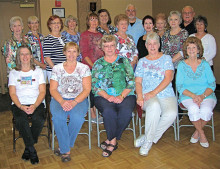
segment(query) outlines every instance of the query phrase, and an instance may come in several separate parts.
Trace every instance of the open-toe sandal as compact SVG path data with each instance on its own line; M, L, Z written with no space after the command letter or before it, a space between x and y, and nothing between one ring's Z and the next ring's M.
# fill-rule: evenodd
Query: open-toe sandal
M61 161L63 162L67 162L71 160L70 154L62 154L61 157Z
M107 148L108 144L104 141L100 144L100 148L103 150L105 150Z
M58 148L54 150L54 154L57 156L61 156L63 154L60 153L60 149Z
M108 146L113 147L113 150L111 151L106 148L107 149L103 150L102 156L104 157L108 157L111 156L112 152L116 150L118 147L118 143L115 144L117 145L108 144ZM105 154L106 152L106 156Z

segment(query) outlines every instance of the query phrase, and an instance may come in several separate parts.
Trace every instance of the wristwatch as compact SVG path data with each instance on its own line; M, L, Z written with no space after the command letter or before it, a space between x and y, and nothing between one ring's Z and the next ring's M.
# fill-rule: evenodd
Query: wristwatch
M206 93L203 93L204 98L208 97L204 94Z

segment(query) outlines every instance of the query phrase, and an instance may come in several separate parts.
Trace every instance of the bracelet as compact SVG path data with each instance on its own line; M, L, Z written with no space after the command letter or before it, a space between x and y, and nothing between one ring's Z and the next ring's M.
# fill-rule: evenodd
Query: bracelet
M125 97L121 94L120 96L124 99Z
M204 94L206 93L203 93L204 98L208 97Z
M78 105L79 102L74 99L73 101L75 101Z

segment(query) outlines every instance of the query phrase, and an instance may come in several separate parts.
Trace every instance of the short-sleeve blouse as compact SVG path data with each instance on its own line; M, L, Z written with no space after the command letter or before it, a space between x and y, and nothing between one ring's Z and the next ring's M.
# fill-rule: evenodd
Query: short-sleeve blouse
M171 57L168 55L163 54L159 59L155 60L149 60L145 57L140 59L137 65L137 67L135 73L135 77L141 77L142 79L142 92L143 94L148 93L154 90L164 79L166 70L174 70L174 69ZM172 86L172 83L170 83L164 90L157 94L157 97L162 98L175 96Z
M117 34L113 35L117 38L118 42L116 49L116 53L121 56L128 58L130 62L132 62L135 55L136 56L138 57L138 51L135 43L132 36L128 34L126 39L123 38Z
M98 96L98 92L102 91L103 90L109 95L116 96L120 95L124 89L131 89L131 91L128 95L134 95L135 82L134 81L134 74L133 69L130 64L127 58L121 57L123 56L118 56L116 60L112 63L106 62L104 58L105 57L103 57L96 61L93 67L92 72L92 89L95 96Z
M89 67L83 63L77 62L76 68L75 68L74 72L70 74L66 72L66 71L64 68L63 63L56 65L53 68L51 76L51 79L57 81L58 83L58 91L63 98L76 98L83 90L83 86L82 82L84 77L92 76L91 75L91 73Z
M99 26L97 27L97 31L103 34L104 35L114 35L117 31L116 27L115 27L111 25L107 25L109 30L109 33L108 33L103 29Z

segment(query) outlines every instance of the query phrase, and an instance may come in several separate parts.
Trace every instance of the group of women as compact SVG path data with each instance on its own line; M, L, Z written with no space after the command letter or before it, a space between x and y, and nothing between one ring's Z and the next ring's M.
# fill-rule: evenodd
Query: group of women
M100 111L102 116L97 123L104 121L104 125L107 135L107 139L101 143L102 155L108 158L116 148L123 132L130 122L136 103L145 111L145 133L134 141L135 147L140 147L140 155L146 156L154 143L157 143L164 133L173 123L177 115L177 100L171 83L176 86L179 93L179 101L188 109L189 117L196 129L190 140L191 144L200 141L201 146L208 147L209 145L203 130L204 125L211 119L216 102L215 93L215 79L211 68L214 56L207 40L213 38L207 31L207 19L200 15L196 21L197 33L188 38L188 32L179 27L182 20L181 15L178 11L171 11L168 18L169 28L165 14L161 13L156 16L156 21L150 14L144 17L142 23L147 34L140 37L136 46L131 35L126 33L129 23L128 17L124 14L117 15L114 20L115 27L111 25L111 18L109 12L105 9L100 9L97 14L91 12L86 19L87 30L81 34L75 30L79 20L71 15L67 17L64 23L60 17L55 15L48 19L47 24L50 34L44 38L38 31L39 21L37 17L32 16L27 19L30 30L23 38L22 34L23 26L21 17L12 17L10 21L10 27L13 37L4 43L3 51L9 71L9 92L13 102L12 111L16 121L16 126L22 135L25 145L25 149L21 159L28 160L33 164L40 162L34 146L42 129L45 120L44 99L46 91L45 86L46 76L50 85L50 93L52 97L50 105L53 123L58 140L59 146L54 152L64 162L71 160L70 151L84 122L84 118L88 110L89 106L87 98L90 94L90 105L92 119L96 119L96 108ZM33 120L31 129L28 122L29 117ZM66 31L61 32L64 26L68 27ZM176 81L173 80L175 76L176 73Z

